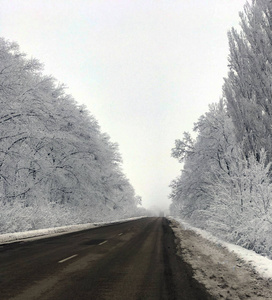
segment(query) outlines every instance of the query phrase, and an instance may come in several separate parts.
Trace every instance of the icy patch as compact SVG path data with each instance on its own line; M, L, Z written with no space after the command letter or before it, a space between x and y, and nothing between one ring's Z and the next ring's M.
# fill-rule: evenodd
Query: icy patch
M233 252L246 263L248 264L264 278L272 278L272 260L257 253L251 250L246 249L240 246L229 243L222 240L214 236L210 233L206 231L192 226L180 219L175 218L175 220L179 222L183 227L184 229L188 229L193 231L212 242L216 244L226 248L231 252Z
M101 222L73 225L64 226L44 229L34 230L22 232L9 233L3 234L0 235L0 244L3 244L10 243L26 239L35 239L51 237L57 235L89 229L108 225L120 223L134 220L143 218L146 216L143 216L139 217L134 217L115 221L105 222Z

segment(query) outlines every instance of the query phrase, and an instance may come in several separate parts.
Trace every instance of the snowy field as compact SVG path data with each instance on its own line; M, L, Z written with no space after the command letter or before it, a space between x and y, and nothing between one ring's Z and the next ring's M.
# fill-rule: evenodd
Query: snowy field
M269 259L244 248L223 241L213 236L209 233L203 230L193 227L179 219L175 218L169 217L173 231L179 240L179 248L180 254L185 261L192 266L194 273L194 278L205 285L208 291L217 299L272 299L272 261Z
M0 244L3 244L15 242L26 239L34 239L45 238L68 233L84 230L92 228L104 226L114 224L125 222L138 219L145 217L143 216L139 217L136 217L107 222L93 223L73 225L64 226L44 229L34 230L22 232L8 233L0 235Z

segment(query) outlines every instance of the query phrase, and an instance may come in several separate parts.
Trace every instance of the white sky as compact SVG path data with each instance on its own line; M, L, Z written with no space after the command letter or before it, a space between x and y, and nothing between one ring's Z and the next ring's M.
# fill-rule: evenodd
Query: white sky
M170 181L179 175L181 166L170 155L175 139L181 138L184 131L191 131L194 123L208 108L208 104L215 102L220 98L223 79L227 74L227 64L228 48L227 31L233 26L237 28L239 21L238 12L242 10L246 0L22 0L0 0L0 36L19 43L21 50L31 56L39 59L45 66L45 74L51 74L61 82L69 86L67 92L73 95L77 102L85 104L98 121L103 132L107 132L113 141L118 143L124 161L123 169L138 194L142 196L144 207L156 206L163 209L169 206Z

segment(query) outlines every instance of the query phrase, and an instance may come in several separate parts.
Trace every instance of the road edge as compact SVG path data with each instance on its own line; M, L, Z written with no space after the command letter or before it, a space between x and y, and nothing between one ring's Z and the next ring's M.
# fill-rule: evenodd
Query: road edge
M23 232L7 233L0 235L0 245L14 243L22 241L31 240L43 239L52 237L71 233L90 229L99 227L108 226L140 219L147 216L139 216L141 217L136 217L118 220L107 222L99 222L83 224L71 225L49 228L33 230Z

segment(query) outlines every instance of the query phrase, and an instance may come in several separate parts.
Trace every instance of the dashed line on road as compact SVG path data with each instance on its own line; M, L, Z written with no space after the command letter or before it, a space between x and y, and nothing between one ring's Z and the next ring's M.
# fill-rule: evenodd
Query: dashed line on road
M78 254L74 254L76 255L73 255L62 260L58 261L58 263L62 263L75 257L79 255Z
M122 233L117 234L120 236L124 234Z
M102 245L108 242L108 240L106 240L102 242L97 245Z

